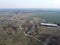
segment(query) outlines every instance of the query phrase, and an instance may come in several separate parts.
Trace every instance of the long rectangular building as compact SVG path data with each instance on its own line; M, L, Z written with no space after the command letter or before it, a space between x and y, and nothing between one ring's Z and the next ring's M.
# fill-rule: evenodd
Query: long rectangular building
M59 26L57 24L47 23L41 23L42 26L46 26L55 27Z

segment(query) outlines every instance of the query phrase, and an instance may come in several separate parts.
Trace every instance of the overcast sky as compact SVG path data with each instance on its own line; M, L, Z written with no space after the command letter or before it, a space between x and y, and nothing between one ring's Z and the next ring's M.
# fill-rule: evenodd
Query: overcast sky
M60 0L0 0L0 8L55 8L60 9Z

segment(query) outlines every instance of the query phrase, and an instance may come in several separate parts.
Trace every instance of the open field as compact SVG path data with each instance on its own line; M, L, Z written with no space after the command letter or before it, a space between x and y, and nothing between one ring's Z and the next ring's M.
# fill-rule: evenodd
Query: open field
M60 23L60 13L54 12L56 13L52 12L37 12L39 13L34 13L36 14L32 17L39 17L45 19L49 22L54 23Z
M42 20L44 22L48 21L48 22L51 22L51 23L60 23L60 13L57 12L55 13L55 12L53 13L53 12L47 12L47 11L45 11L43 12L43 11L39 11L39 10L5 10L5 11L0 11L0 45L50 45L51 44L51 45L60 45L59 41L60 42L60 26L57 27L46 27L46 26L42 26L40 25L40 26L38 26L38 28L35 29L36 30L36 32L33 32L33 35L31 35L42 41L43 43L40 42L36 40L33 38L32 37L26 36L24 34L25 29L22 30L20 26L23 25L24 28L28 27L28 26L33 25L31 23L28 22L28 20L34 20L36 25L37 24L38 25L39 21L41 22ZM56 42L57 41L57 42ZM44 43L44 44L43 44Z

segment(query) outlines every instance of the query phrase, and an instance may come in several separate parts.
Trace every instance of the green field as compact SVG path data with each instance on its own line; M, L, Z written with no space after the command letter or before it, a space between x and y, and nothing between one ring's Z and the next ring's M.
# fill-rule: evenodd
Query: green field
M38 17L44 19L45 19L49 22L54 23L60 23L60 14L56 13L51 14L53 13L35 13L35 15L31 17Z

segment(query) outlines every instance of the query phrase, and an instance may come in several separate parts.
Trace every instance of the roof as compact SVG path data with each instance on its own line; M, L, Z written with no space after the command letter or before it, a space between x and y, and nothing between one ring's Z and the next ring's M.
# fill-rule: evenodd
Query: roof
M41 23L41 25L52 26L59 26L57 24L47 23Z

